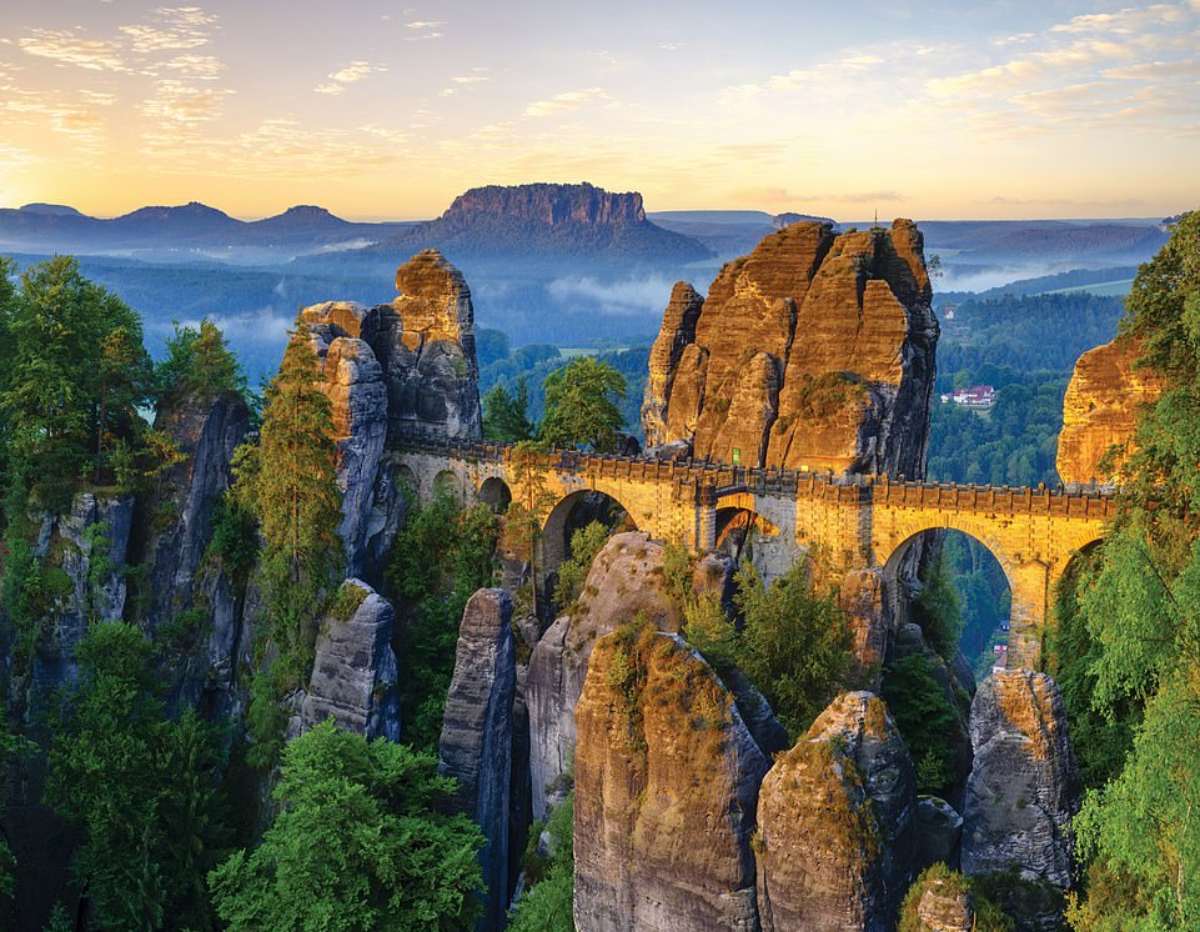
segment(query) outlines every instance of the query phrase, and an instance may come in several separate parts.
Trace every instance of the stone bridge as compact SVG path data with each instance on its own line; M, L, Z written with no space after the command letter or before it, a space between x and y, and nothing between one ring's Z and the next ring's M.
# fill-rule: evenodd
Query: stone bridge
M588 493L603 493L621 506L638 529L657 539L680 543L697 553L721 544L734 528L753 528L754 561L768 580L786 571L796 560L809 553L836 579L865 569L880 576L885 594L909 548L924 532L951 529L973 536L990 550L1005 571L1012 595L1008 665L1036 667L1056 585L1075 555L1102 538L1116 510L1115 498L1106 493L893 481L886 476L834 477L810 473L685 461L679 462L559 451L537 455L523 475L535 474L546 504L540 566L548 573L566 557L571 510ZM392 454L394 466L424 500L441 485L467 502L482 501L499 508L521 491L511 447L499 444L406 437Z

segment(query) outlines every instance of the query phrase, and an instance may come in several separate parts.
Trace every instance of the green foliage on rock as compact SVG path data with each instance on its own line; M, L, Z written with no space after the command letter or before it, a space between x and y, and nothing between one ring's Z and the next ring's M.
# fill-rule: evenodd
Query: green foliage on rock
M851 666L851 634L846 618L832 596L814 593L807 565L801 561L767 588L751 562L744 562L737 572L735 604L744 621L735 652L737 665L768 699L775 714L793 738L803 734L840 688Z
M235 356L228 347L221 330L208 318L202 320L198 328L176 325L173 336L167 343L167 358L155 369L160 397L168 401L184 397L210 401L226 391L248 395L247 381Z
M545 413L540 426L540 439L552 448L586 447L599 452L611 452L617 448L617 433L625 422L619 406L626 394L626 380L614 367L591 356L581 356L548 375L545 381Z
M136 628L117 621L93 626L79 648L80 681L53 721L45 797L58 813L81 830L83 839L71 862L80 894L87 897L95 928L150 929L165 928L215 929L203 879L228 844L226 810L219 786L224 760L217 731L190 712L173 722L166 719L156 696L151 645Z
M338 534L341 498L336 479L336 458L330 401L320 388L317 357L304 332L296 332L289 343L279 371L267 389L258 446L244 445L236 452L233 466L236 480L228 506L254 515L262 534L263 548L256 578L262 590L267 624L255 644L257 672L249 718L253 740L260 746L251 757L264 766L271 762L265 751L280 747L281 734L262 730L268 724L278 727L279 718L264 706L272 691L277 699L306 683L311 669L318 619L343 568L343 554ZM227 515L237 538L245 532L243 514ZM245 538L236 547L244 555Z
M919 792L945 796L955 778L954 757L946 737L958 729L958 720L942 686L934 675L933 664L925 654L917 653L902 658L888 665L884 670L882 694L913 759Z
M348 930L456 930L469 928L480 909L475 894L483 880L476 857L484 840L479 830L464 814L444 815L454 790L453 781L437 774L437 757L380 739L372 742L324 723L289 743L284 753L281 778L273 794L280 811L256 848L237 851L208 875L214 903L220 917L231 931Z
M593 561L608 539L611 530L599 521L593 521L584 527L577 530L570 537L570 557L559 566L554 596L555 606L561 611L572 605L582 592L583 585Z
M387 576L404 623L405 641L398 657L401 667L401 704L406 740L418 748L436 749L442 726L442 713L453 670L459 624L468 599L477 589L492 584L495 571L495 548L499 533L498 519L485 504L463 508L449 491L440 491L428 505L411 505L405 525L393 543Z
M910 886L901 907L897 932L925 932L929 928L920 919L918 912L921 899L927 890L936 885L943 896L967 895L973 906L974 932L1014 932L1015 924L981 888L981 884L973 878L966 877L942 863L937 863L925 869Z
M574 794L573 790L551 813L546 826L550 839L550 854L548 859L540 859L536 871L526 870L526 880L532 885L522 897L511 915L508 928L512 932L575 932L573 917L573 838ZM532 831L529 843L531 849L536 854L540 831ZM526 857L527 866L531 859Z
M1088 776L1107 780L1089 788L1076 823L1078 850L1094 888L1073 902L1067 918L1077 930L1200 928L1200 771L1200 579L1200 393L1200 213L1184 214L1161 252L1140 269L1127 303L1122 329L1143 343L1142 365L1152 366L1167 382L1161 399L1140 414L1135 452L1124 468L1116 527L1100 547L1094 563L1068 583L1065 640L1085 647L1087 660L1080 669L1060 650L1071 727L1094 725L1094 715L1126 725L1133 739L1117 773L1093 766ZM1126 742L1118 730L1107 735L1117 748Z

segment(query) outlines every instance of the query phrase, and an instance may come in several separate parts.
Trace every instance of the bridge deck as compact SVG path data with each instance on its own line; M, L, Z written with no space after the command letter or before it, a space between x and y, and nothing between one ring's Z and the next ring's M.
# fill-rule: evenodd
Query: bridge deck
M1105 522L1116 515L1116 495L1111 489L1096 487L1071 492L1064 488L979 485L894 479L887 475L854 474L845 476L774 468L759 468L692 460L668 461L644 457L559 450L538 454L546 471L645 482L657 482L696 487L699 495L719 499L745 493L848 503L871 503L876 506L1012 514L1037 514ZM506 463L514 445L483 441L456 441L420 435L403 436L400 449L466 462Z

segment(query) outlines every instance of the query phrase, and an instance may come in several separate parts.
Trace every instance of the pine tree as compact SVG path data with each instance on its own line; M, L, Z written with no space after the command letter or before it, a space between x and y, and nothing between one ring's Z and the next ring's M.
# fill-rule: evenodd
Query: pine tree
M258 519L264 540L261 576L271 620L270 633L283 663L275 678L281 686L284 679L296 682L308 676L317 613L341 569L342 555L337 529L340 522L340 494L336 480L336 457L330 401L318 386L318 359L304 331L293 334L276 377L267 389L259 445L253 453L245 453L237 459L239 500L251 507Z

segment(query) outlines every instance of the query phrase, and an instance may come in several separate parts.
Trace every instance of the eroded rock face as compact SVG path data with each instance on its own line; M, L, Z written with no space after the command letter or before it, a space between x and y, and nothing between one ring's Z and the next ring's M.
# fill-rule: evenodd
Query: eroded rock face
M647 447L654 448L666 442L668 431L665 417L673 380L679 366L680 359L687 346L695 342L695 326L703 305L703 299L690 284L679 282L673 288L660 330L650 351L648 380L641 414Z
M386 451L388 439L407 431L461 439L478 439L482 432L471 296L462 274L434 250L425 250L398 269L396 276L397 298L390 304L367 308L354 302L328 301L305 308L300 314L322 366L322 389L330 397L338 452L338 483L343 493L341 534L349 573L378 583L387 551L403 519L403 500Z
M393 432L415 429L453 438L476 439L482 435L473 313L470 292L461 273L436 250L423 250L396 271L397 298L391 304L374 308L364 323L363 334L383 368L387 388L389 430Z
M589 930L756 930L755 871L750 845L758 786L769 764L742 721L732 698L705 662L677 636L660 634L647 627L639 633L622 631L600 638L592 655L585 686L577 708L574 919L577 928Z
M882 700L867 692L851 692L837 697L792 749L778 757L763 782L759 799L758 895L761 924L767 932L798 930L890 930L909 874L914 844L915 779L908 751Z
M545 631L532 653L526 687L531 736L531 772L534 818L542 819L567 789L565 781L575 746L575 705L582 691L590 656L597 640L641 613L660 630L677 631L682 621L665 588L663 569L665 547L639 531L614 534L598 553L585 580L581 596L573 613L561 616Z
M1163 380L1151 370L1133 366L1142 352L1139 342L1129 337L1119 337L1113 341L1086 352L1078 359L1063 402L1063 427L1059 435L1056 467L1060 477L1067 484L1107 483L1116 477L1121 465L1130 454L1138 416L1143 406L1155 403L1163 390ZM1111 449L1114 453L1110 463L1102 464Z
M240 630L239 607L234 585L216 561L204 561L211 538L214 506L232 482L231 463L234 450L244 439L249 425L249 411L243 399L235 393L223 393L214 399L182 398L159 409L154 426L169 436L185 459L164 474L152 494L139 504L139 521L147 535L140 545L140 559L146 568L140 604L144 607L141 619L153 637L160 627L186 611L200 609L210 622L207 644L201 650L189 652L171 672L176 674L177 701L194 706L205 689L215 694L222 706L232 682ZM172 515L172 519L163 525L159 515Z
M963 821L961 816L946 800L930 795L921 795L917 799L915 830L916 838L916 852L913 870L918 872L935 863L943 863L952 868L957 868L959 863L959 850Z
M77 649L90 623L120 620L126 604L127 586L124 570L134 515L134 501L130 496L100 497L90 492L80 492L73 497L69 511L61 515L44 515L34 549L35 555L63 572L70 585L58 599L51 625L46 626L35 647L32 666L30 710L57 687L74 682L78 674Z
M651 358L642 420L649 445L690 441L695 457L730 461L736 448L741 463L836 471L883 472L911 477L923 475L938 328L930 306L931 294L920 232L911 221L897 219L890 229L835 235L827 222L796 223L764 238L751 254L724 265L703 302L686 286L676 286Z
M514 640L511 625L512 601L504 589L480 589L467 602L460 625L453 678L448 691L439 746L439 771L458 780L457 805L478 823L487 841L479 856L486 888L485 911L480 928L498 928L502 922L509 892L509 837L516 672Z
M397 685L398 667L391 644L395 615L391 604L359 579L347 579L343 586L359 590L362 599L348 617L341 618L331 614L322 619L316 644L314 664L308 687L300 698L298 712L289 725L289 736L298 735L331 717L340 728L362 734L371 739L383 737L396 742L400 737L400 718Z
M917 914L921 929L930 932L973 932L975 925L974 905L970 892L962 884L936 877L925 886L917 906Z
M962 845L962 863L964 874L984 874L1015 868L1027 879L1043 881L1062 890L1071 886L1073 843L1070 821L1078 806L1078 777L1068 734L1065 708L1058 687L1048 675L1024 670L996 671L979 686L971 708L970 729L975 761L966 788Z

